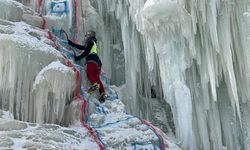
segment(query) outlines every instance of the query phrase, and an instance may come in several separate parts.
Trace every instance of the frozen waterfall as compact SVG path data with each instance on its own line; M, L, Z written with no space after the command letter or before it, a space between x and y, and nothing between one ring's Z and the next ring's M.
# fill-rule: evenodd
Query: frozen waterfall
M174 143L175 141L150 122L140 117L131 115L125 110L125 106L120 99L127 97L131 93L123 94L123 86L111 86L110 81L105 72L110 75L114 71L112 82L117 81L117 85L122 85L125 81L123 64L124 59L123 50L120 46L122 45L122 40L118 38L119 45L112 45L108 44L110 41L115 41L116 35L114 35L112 40L108 39L106 34L106 42L102 31L98 36L100 42L98 46L107 48L111 46L118 51L112 55L120 57L110 63L109 61L111 50L107 53L101 49L97 49L106 64L107 70L102 71L101 79L105 86L105 90L109 96L106 102L102 104L98 101L99 96L98 92L91 95L86 92L89 87L85 74L84 62L78 62L78 65L74 60L74 49L68 46L65 36L61 29L64 29L69 34L69 38L81 44L83 39L81 32L91 29L105 29L105 27L99 28L102 22L96 26L90 25L98 22L96 18L101 18L89 1L65 0L43 0L33 1L23 0L21 1L25 6L13 0L0 0L0 8L5 11L0 11L0 128L0 149L99 149L104 150L108 149L112 150L119 149L152 149L156 150L161 149L179 150L180 148ZM123 63L113 68L112 63L118 64ZM131 84L136 81L131 80Z
M25 7L14 1L0 0L1 4L0 21L0 33L6 36L0 36L0 95L1 99L0 106L13 112L14 117L20 120L35 122L51 122L55 123L70 122L66 119L68 115L62 117L62 111L67 112L64 108L53 109L42 101L45 97L49 98L51 103L61 104L72 100L76 74L68 67L63 55L52 47L54 43L45 37L49 36L42 30L34 29L34 26L42 28L45 19L48 30L55 31L63 27L69 34L72 39L82 44L84 32L94 29L97 33L99 52L103 62L104 71L110 79L111 84L118 86L118 94L125 105L126 110L130 113L148 119L160 128L184 149L221 150L250 149L250 102L250 49L250 0L121 0L41 0L35 1L17 0L30 7ZM93 121L91 125L95 126L110 121L101 114L89 116ZM34 110L25 109L27 105L36 105L41 105L37 110L51 112L51 116L46 118L43 114L36 114ZM109 128L104 127L100 132L104 134L109 133ZM121 105L116 102L114 110L119 112ZM131 119L130 126L133 126L140 121ZM114 108L112 104L106 104L105 108ZM103 137L108 143L112 143L108 137ZM31 9L37 10L43 18ZM119 139L118 145L122 143L123 139ZM124 120L124 116L119 116L120 120ZM111 119L116 115L109 114ZM137 128L143 130L143 125ZM43 91L46 86L51 87Z
M115 0L98 1L90 0L92 6L95 8L102 20L104 26L97 31L103 33L104 37L117 37L112 42L112 46L107 47L104 43L103 48L105 52L110 52L110 55L103 59L114 60L116 59L113 54L118 52L119 48L123 50L124 66L120 66L125 69L124 78L124 93L130 93L122 99L126 105L128 110L134 114L140 115L151 120L157 120L160 122L165 119L159 117L154 113L155 107L162 110L161 114L169 114L170 110L167 104L171 105L171 111L173 115L174 128L170 120L165 120L165 132L174 132L178 141L179 141L184 149L249 149L249 127L250 71L249 31L250 23L249 12L250 4L250 0L230 0L226 1L222 0L204 0L200 1L192 0L182 0L178 1L166 0L127 0L123 1ZM118 77L120 78L113 83L120 82L123 77ZM159 105L155 106L153 101L158 101ZM115 71L113 70L111 76L115 76ZM158 99L152 99L155 95ZM119 65L114 64L113 68ZM166 101L165 106L161 105Z

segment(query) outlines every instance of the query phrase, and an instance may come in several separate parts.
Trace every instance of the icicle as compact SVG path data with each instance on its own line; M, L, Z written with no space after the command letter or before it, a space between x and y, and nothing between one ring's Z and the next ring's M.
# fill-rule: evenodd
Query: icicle
M35 81L33 85L32 93L34 101L32 102L35 109L34 115L31 115L35 118L31 118L32 122L47 123L55 123L55 122L59 123L63 121L64 114L65 108L65 104L69 104L70 103L70 99L72 99L72 95L75 83L74 72L69 68L63 65L59 62L52 62L52 63L39 72L39 73L36 77Z
M4 36L0 36L0 43L1 62L0 66L1 74L0 78L1 95L1 102L2 108L10 110L13 114L15 118L20 120L31 121L34 116L32 110L27 109L27 107L32 108L34 105L34 101L32 98L32 91L33 80L36 76L39 71L49 63L54 60L63 60L63 56L57 51L47 44L43 43L46 34L38 30L33 30L31 34L31 29L27 24L23 23L18 23L7 26L8 24L1 22L2 25L8 28L5 32ZM71 77L74 78L74 75L69 73L68 76L61 76L61 80L65 80L65 82L60 81L53 79L56 83L64 84L62 83L68 84L67 86L63 85L61 91L65 93L64 96L57 92L54 93L55 98L62 99L61 104L66 103L65 99L69 99L70 93L68 88L72 87L73 81L67 80ZM13 31L12 35L8 35L8 30ZM61 107L59 105L55 108L60 108L58 111L62 112ZM44 98L42 101L46 101L50 99L48 95L48 99ZM60 88L58 84L58 87L51 87L54 89ZM61 118L61 116L57 116L57 120ZM44 88L45 90L50 88ZM59 114L63 116L63 113ZM71 84L67 83L71 82Z

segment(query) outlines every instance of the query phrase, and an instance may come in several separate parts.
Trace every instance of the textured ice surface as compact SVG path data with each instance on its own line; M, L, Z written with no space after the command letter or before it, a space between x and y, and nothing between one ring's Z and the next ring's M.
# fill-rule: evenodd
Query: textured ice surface
M84 93L86 99L90 101L88 113L83 117L88 117L88 124L93 130L84 128L81 123L80 113L82 108L82 100L78 99L73 101L73 94L76 87L76 74L72 67L68 67L70 61L65 59L60 52L53 48L54 43L47 38L48 33L33 26L42 26L31 21L37 18L36 23L40 23L38 17L31 14L23 14L24 21L28 23L7 21L2 19L11 19L3 17L0 21L0 108L0 149L95 149L99 149L98 145L94 141L93 134L97 135L97 140L101 141L107 149L160 149L161 145L160 136L168 149L175 150L181 149L173 143L160 129L151 127L139 118L127 114L123 104L117 96L115 91L109 87L109 82L106 76L102 73L102 78L110 98L105 104L98 104L97 95L90 96L86 93ZM55 41L59 44L59 50L66 49L59 41ZM56 19L65 19L52 16L49 18L56 22ZM120 51L120 46L113 46ZM70 127L62 127L54 123ZM9 3L6 1L0 1L4 3ZM81 79L85 82L86 78ZM10 9L10 12L16 9ZM48 27L52 26L49 23ZM13 119L23 120L18 121Z
M52 47L52 42L47 37L47 33L39 29L37 29L22 22L15 23L3 20L1 20L0 25L2 30L0 35L0 51L1 55L0 72L0 82L1 100L0 104L2 108L10 110L13 114L15 118L25 121L40 122L61 122L64 109L64 104L71 99L72 93L72 88L75 83L75 73L64 65L64 59L60 52L59 52ZM51 114L51 116L44 117L43 110L47 110L48 115ZM42 77L45 80L38 82L37 80ZM31 109L34 105L38 107L29 110L27 107ZM51 108L52 103L57 107Z
M249 108L250 91L249 87L250 81L250 73L249 28L250 24L249 11L249 0L244 0L240 1L234 0L227 1L221 0L200 1L192 0L136 0L127 0L123 1L115 0L106 0L97 2L91 1L91 3L102 18L104 23L104 29L108 29L108 22L116 22L117 28L112 27L111 33L114 29L116 34L116 41L122 40L120 48L122 49L125 61L125 84L123 89L124 94L123 100L128 110L134 114L138 114L147 118L156 119L151 115L153 108L151 96L156 96L159 103L163 100L170 104L173 117L175 134L184 149L249 149L249 130L249 115L247 115ZM98 31L102 34L106 35L108 34L106 30ZM165 113L168 113L168 104L165 108ZM106 58L113 58L112 54L107 57L103 55ZM157 106L160 109L165 107ZM102 47L106 51L105 46Z
M82 128L66 128L51 124L40 124L28 123L5 118L6 119L0 118L0 149L57 149L98 149L97 145L93 142L89 136L87 136L87 131Z
M152 120L161 120L164 129L174 135L184 149L231 149L249 149L249 120L250 78L249 43L250 35L249 0L232 0L228 1L222 0L205 0L201 1L193 0L123 0L83 1L78 0L78 14L80 30L79 35L90 29L97 31L99 52L103 61L105 71L112 79L112 83L119 85L125 84L121 87L122 98L126 108L130 112ZM2 25L0 31L2 33L11 34L15 32L10 27L13 23L1 21ZM162 110L162 114L172 118L166 119L153 115L155 110ZM46 16L51 19L51 25L56 24L56 16ZM2 13L1 17L11 19L10 15ZM99 116L95 119L101 122L106 120ZM42 38L34 32L32 36ZM14 6L2 1L9 7ZM16 8L9 10L22 11ZM57 23L62 27L62 22Z

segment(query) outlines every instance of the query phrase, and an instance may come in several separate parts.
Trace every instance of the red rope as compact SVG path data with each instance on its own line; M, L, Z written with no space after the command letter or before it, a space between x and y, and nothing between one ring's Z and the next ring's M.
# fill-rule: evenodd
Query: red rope
M77 5L77 0L74 0L74 27L75 31L74 38L74 42L77 43L77 39L78 29L78 25L77 12L77 7L78 3Z
M88 131L89 134L97 144L99 146L100 150L104 150L104 145L99 141L95 132L90 126L85 123L84 124L83 118L86 114L87 102L85 99L82 104L80 115L80 121L83 127L85 127ZM78 26L77 13L77 0L74 0L74 30L75 28L74 33L75 31L74 38L74 42L77 43ZM77 81L78 79L78 74L77 76ZM79 79L80 80L80 77L79 75ZM76 86L79 87L81 86ZM79 81L79 83L81 82ZM78 89L77 90L78 92ZM79 90L80 92L80 89Z
M67 59L66 56L63 55L65 59L66 60L64 60L67 66L73 68L71 69L75 72L76 76L76 86L74 92L74 99L79 99L77 100L82 99L83 99L80 93L80 72L77 68L73 66L72 62Z
M58 47L54 40L52 35L50 31L48 31L48 39L50 39L53 43L53 47L56 49L58 49Z
M61 54L64 56L66 64L68 67L73 67L72 61L71 63L68 59L67 59L65 55Z
M74 94L74 97L77 99L82 99L82 96L80 94L80 71L75 67L72 68L73 70L76 74L76 86Z
M100 150L104 150L104 145L99 141L95 132L93 128L92 128L88 125L85 123L84 124L83 118L86 113L86 111L87 103L85 99L82 104L82 106L80 112L80 121L83 127L87 129L89 134L92 138L97 144L99 146Z
M38 14L40 14L41 16L42 8L42 1L44 0L38 0L38 11L37 9Z
M43 30L46 29L46 21L44 17L42 15L42 28Z
M162 150L165 150L166 148L166 146L162 137L163 136L160 136L155 128L150 122L146 120L142 120L143 123L150 127L151 127L151 128L154 132L157 136L158 134L159 139L160 137L160 142Z

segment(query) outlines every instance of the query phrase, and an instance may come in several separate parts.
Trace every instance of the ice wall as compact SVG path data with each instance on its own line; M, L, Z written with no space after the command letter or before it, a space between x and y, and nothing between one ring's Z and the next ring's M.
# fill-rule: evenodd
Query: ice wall
M87 94L87 92L81 91L87 100L81 100L76 82L79 83L79 74L76 75L77 69L73 67L67 67L74 65L65 57L61 55L64 54L72 58L72 52L61 46L67 42L59 38L53 38L45 26L51 29L53 33L53 26L55 25L68 27L71 23L64 25L66 17L60 16L54 16L47 12L44 17L35 13L26 14L23 10L24 6L12 1L7 0L5 1L0 1L0 6L7 4L6 7L9 7L8 13L13 15L13 11L20 7L23 14L13 22L0 19L0 99L0 149L40 148L57 149L97 149L98 147L106 149L162 149L179 150L179 147L168 140L169 139L162 131L155 127L149 122L138 117L129 115L125 111L123 103L118 98L116 92L109 85L109 81L106 76L102 73L102 79L105 84L106 91L110 98L103 104L99 104L95 96ZM2 19L11 20L12 15L1 15L6 12L0 12ZM69 121L72 126L67 129L54 124L59 124L68 125ZM113 48L119 52L122 50L120 46L114 45ZM64 8L63 0L59 0L59 8ZM25 22L40 27L42 26L43 30L27 24ZM106 54L102 52L104 58L110 54L111 51ZM13 117L9 118L8 115L13 113ZM27 122L18 121L12 119L19 119ZM91 24L85 24L91 29ZM75 67L82 68L75 64L74 64ZM71 103L73 96L75 101ZM121 39L116 40L112 40L121 42ZM32 121L37 123L26 123ZM90 10L95 10L91 6ZM93 15L98 15L94 11ZM135 29L133 32L139 33ZM58 51L52 47L57 47ZM131 82L135 82L135 77ZM100 35L105 35L105 33L101 33ZM103 44L104 47L109 44ZM55 22L59 19L58 24ZM134 86L132 90L136 90ZM126 96L130 96L129 92ZM139 37L134 38L139 40ZM123 31L130 31L126 29ZM8 111L1 111L3 109Z
M36 77L34 84L33 82L32 95L34 100L35 100L32 105L34 108L34 119L33 117L31 121L40 123L47 122L60 124L61 122L67 114L64 114L65 112L66 105L69 105L71 101L73 92L72 89L74 89L75 83L75 78L74 73L72 69L62 64L58 61L54 62L53 62L41 70Z
M116 38L123 41L118 47L123 50L125 62L125 84L124 89L125 93L130 93L123 99L131 112L150 118L154 118L151 111L152 109L151 97L156 96L159 101L165 100L171 107L175 127L172 129L184 149L249 149L248 139L249 131L249 114L249 83L250 67L249 62L250 51L248 50L249 44L249 0L243 0L239 1L233 0L226 1L222 0L203 0L205 1L185 0L176 1L166 0L135 0L120 1L116 0L98 1L90 0L91 4L102 18L105 25L105 22L114 22L119 25L114 28L100 31L103 34L109 35L109 31L117 33ZM115 59L112 55L107 56L103 55L104 59L108 58L111 60ZM103 46L103 50L109 52L110 50ZM116 43L113 41L104 41L107 42ZM109 63L105 62L104 66ZM167 109L163 110L167 113Z
M75 74L72 69L66 66L65 58L61 54L61 53L52 47L53 43L52 41L48 39L48 33L22 22L11 22L6 20L21 21L26 14L26 21L31 24L35 23L30 21L29 15L35 18L39 16L32 16L32 13L28 13L24 10L31 10L20 4L13 1L0 1L0 7L5 7L6 11L1 11L0 14L0 39L0 85L0 105L1 109L8 110L13 114L15 119L26 121L45 123L43 122L52 123L60 123L64 121L63 115L66 110L66 106L73 97L73 92L75 84ZM14 15L15 10L20 10L20 14Z
M123 98L128 110L134 114L165 123L166 132L173 133L184 149L249 149L249 103L250 63L248 59L250 55L249 46L250 23L249 18L249 0L238 1L234 0L204 0L200 1L192 0L136 0L126 0L122 1L116 0L97 1L93 0L78 0L79 36L84 32L91 29L97 31L101 56L104 63L104 69L115 84L120 85L126 83L123 87L125 93ZM1 32L12 33L13 31L4 26ZM160 117L164 116L173 117L174 125L172 121ZM162 116L154 112L155 109L162 110ZM11 16L6 13L2 17ZM153 102L157 100L157 105Z

